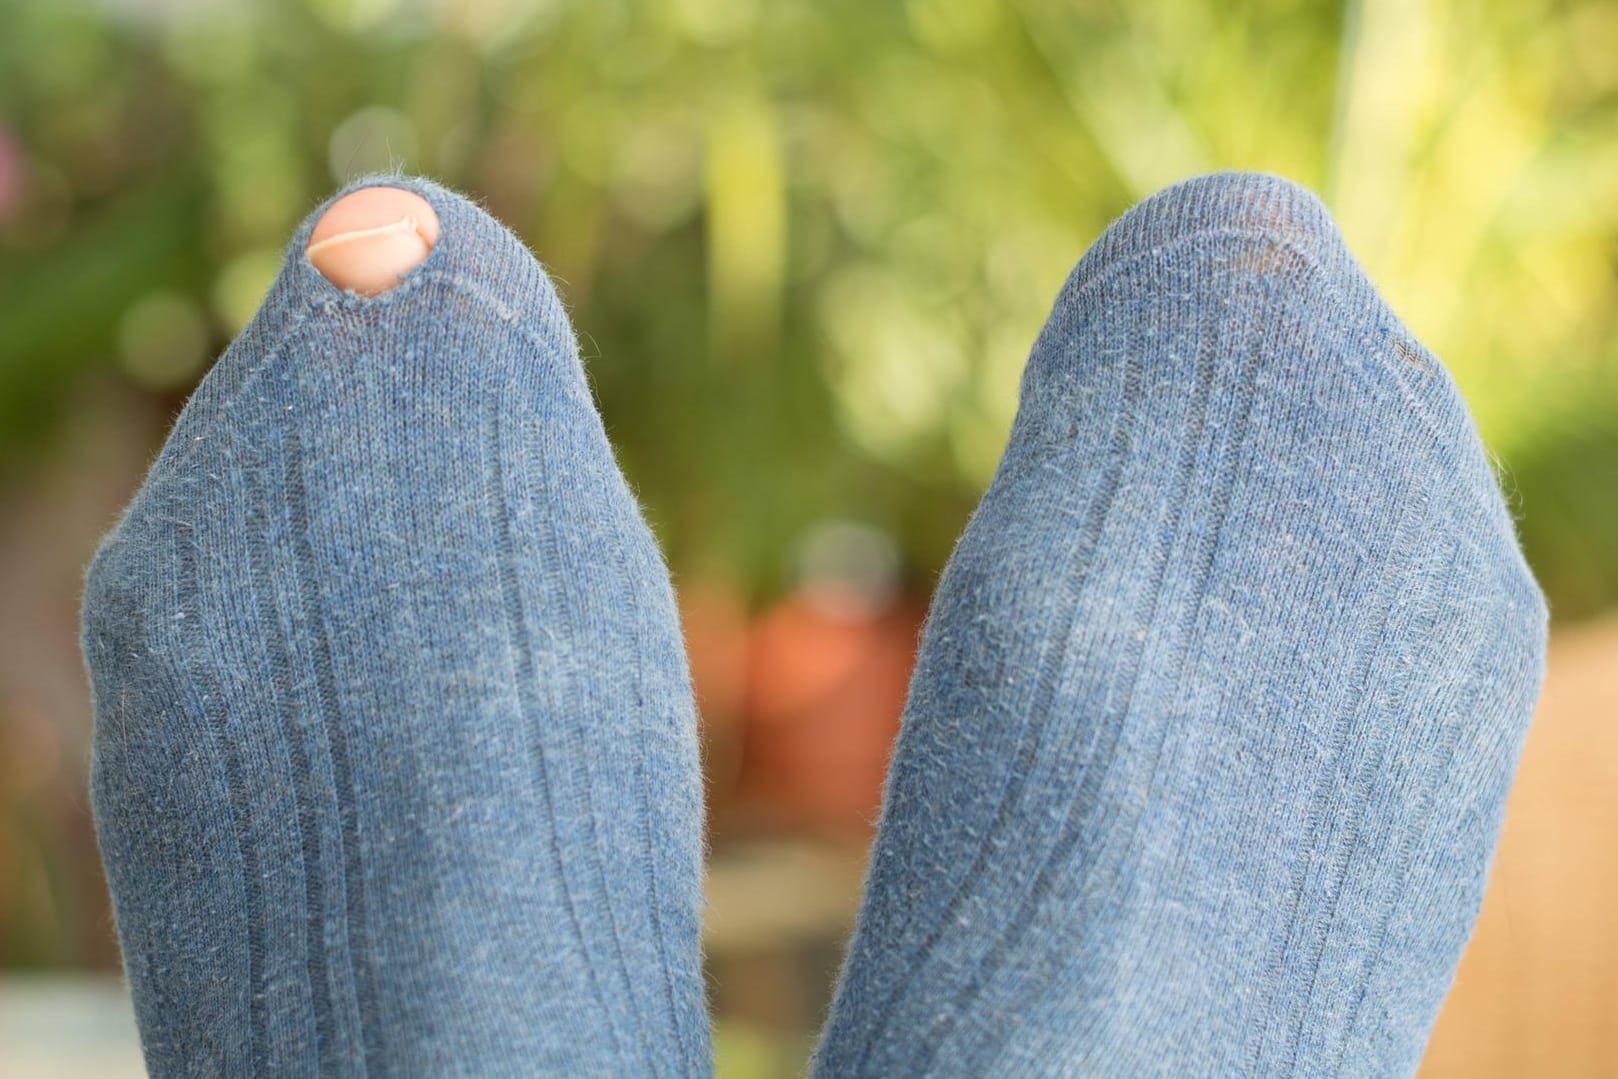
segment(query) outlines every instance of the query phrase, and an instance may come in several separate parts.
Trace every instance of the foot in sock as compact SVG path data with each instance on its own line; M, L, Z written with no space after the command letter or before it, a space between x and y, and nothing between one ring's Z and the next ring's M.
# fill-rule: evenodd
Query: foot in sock
M1156 195L1117 222L1075 269L1032 353L1009 446L942 579L928 622L891 771L861 914L815 1066L820 1076L1387 1076L1412 1074L1477 913L1507 791L1541 677L1545 612L1474 427L1449 376L1378 298L1316 198L1278 178L1234 174L1200 178Z
M478 208L430 182L379 179L430 204L438 233L414 216L390 267L332 284L305 255L318 213L300 230L264 307L195 393L131 506L104 542L87 578L83 642L95 694L93 806L145 1051L152 1074L691 1075L711 1068L699 956L701 809L693 708L668 574L608 448L556 290L522 245Z

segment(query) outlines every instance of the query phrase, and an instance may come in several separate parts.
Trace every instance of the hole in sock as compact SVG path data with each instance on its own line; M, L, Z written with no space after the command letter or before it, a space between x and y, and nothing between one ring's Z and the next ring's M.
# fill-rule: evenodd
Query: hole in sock
M367 297L375 297L399 285L404 275L427 259L440 234L437 214L423 197L398 187L370 187L355 191L334 203L316 224L305 254L312 265L335 285Z

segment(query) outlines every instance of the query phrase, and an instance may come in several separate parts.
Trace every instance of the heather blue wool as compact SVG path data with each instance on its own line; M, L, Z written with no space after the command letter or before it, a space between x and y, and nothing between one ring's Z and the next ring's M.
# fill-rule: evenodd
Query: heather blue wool
M190 400L143 486L99 551L88 576L82 640L94 687L93 808L147 1061L154 1076L690 1076L712 1069L698 943L703 812L692 699L668 574L605 440L563 307L546 274L516 239L473 204L427 181L380 177L424 196L440 215L441 239L424 264L375 300L337 290L303 256L317 211L297 234L267 302Z
M1154 196L1113 225L1076 267L1031 355L1011 442L943 577L927 625L890 776L858 926L814 1066L821 1077L1387 1077L1413 1074L1477 914L1510 783L1542 674L1546 612L1473 424L1448 374L1379 298L1314 196L1275 177L1228 174L1195 179Z

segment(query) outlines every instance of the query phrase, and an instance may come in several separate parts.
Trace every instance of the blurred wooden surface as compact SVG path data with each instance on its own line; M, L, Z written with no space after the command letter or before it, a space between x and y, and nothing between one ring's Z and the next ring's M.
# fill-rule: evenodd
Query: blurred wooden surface
M1419 1079L1613 1079L1618 1076L1618 618L1558 633L1553 640L1546 688L1526 744L1480 920L1430 1044Z

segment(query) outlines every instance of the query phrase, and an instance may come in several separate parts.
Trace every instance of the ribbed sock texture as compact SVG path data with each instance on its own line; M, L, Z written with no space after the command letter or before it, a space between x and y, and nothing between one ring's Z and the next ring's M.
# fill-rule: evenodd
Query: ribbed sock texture
M701 794L691 693L667 571L605 441L562 304L544 272L515 238L474 205L427 181L374 177L427 197L442 221L438 247L397 289L368 301L330 286L302 256L317 211L292 240L283 272L259 314L190 400L144 485L100 550L88 575L83 641L95 694L93 807L146 1056L153 1075L687 1076L711 1070L700 960Z
M1009 448L942 579L927 626L891 773L857 930L816 1060L817 1076L1381 1077L1413 1074L1478 910L1507 792L1542 674L1546 614L1475 429L1449 376L1380 300L1315 197L1278 178L1231 174L1196 179L1154 196L1115 224L1076 267L1033 351Z

